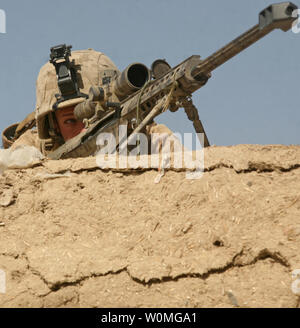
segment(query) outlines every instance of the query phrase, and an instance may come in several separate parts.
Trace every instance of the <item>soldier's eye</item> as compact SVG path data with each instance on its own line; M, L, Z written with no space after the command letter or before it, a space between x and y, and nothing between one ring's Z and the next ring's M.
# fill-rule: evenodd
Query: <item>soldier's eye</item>
M68 119L64 121L64 124L75 124L76 123L76 119Z

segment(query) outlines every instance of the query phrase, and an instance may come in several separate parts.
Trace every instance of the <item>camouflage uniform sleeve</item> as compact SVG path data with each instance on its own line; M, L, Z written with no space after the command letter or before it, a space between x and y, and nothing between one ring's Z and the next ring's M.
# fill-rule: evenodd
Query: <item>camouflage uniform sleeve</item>
M154 134L163 134L165 133L169 135L172 135L173 133L168 127L163 124L158 124L155 122L151 123L153 124L148 125L146 129L147 129L147 133L151 135Z
M165 153L172 152L178 152L182 151L183 152L189 150L182 145L182 140L178 139L178 136L174 135L172 130L169 129L166 125L162 124L158 124L154 122L146 127L148 136L150 138L150 142L151 152L156 153L160 152Z
M12 144L11 149L15 149L17 146L24 145L36 147L39 151L40 149L40 139L39 141L37 130L28 130L23 134Z

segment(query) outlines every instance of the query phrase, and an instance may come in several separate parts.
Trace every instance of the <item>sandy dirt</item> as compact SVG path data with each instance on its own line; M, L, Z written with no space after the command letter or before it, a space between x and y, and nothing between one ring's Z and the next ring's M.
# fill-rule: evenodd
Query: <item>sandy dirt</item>
M211 147L205 151L205 172L202 178L197 180L187 180L184 171L169 169L158 183L153 183L158 173L155 169L133 170L99 170L94 158L54 161L44 160L27 169L6 170L0 177L0 269L6 273L6 293L0 293L0 307L300 307L300 297L291 288L293 281L292 272L300 266L300 146L276 146L239 145L230 147Z

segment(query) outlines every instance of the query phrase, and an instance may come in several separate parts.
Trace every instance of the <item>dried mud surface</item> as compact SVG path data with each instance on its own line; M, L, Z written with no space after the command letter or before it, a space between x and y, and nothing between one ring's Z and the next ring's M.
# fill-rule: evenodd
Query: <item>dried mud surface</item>
M0 268L6 272L6 294L0 294L0 307L300 307L300 297L291 291L292 271L300 268L300 146L276 146L239 145L228 147L211 147L205 151L205 173L200 180L187 180L184 171L169 169L158 183L154 183L158 170L99 170L94 158L54 161L45 160L28 169L6 170L0 178Z

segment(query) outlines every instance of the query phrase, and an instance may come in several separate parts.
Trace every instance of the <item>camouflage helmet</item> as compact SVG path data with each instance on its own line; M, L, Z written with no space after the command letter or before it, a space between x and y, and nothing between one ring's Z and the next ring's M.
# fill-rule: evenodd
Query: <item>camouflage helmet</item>
M53 106L57 102L56 94L59 94L59 90L57 80L56 73L54 65L48 62L40 69L36 84L36 104L35 115L39 139L47 139L52 137L49 134L49 124L48 120L49 116L54 111ZM101 78L103 71L111 70L119 72L117 68L111 60L107 56L100 52L95 51L91 48L86 50L72 51L70 58L70 61L74 60L76 67L79 67L76 74L77 74L78 85L81 93L88 94L89 90L92 85L101 85L102 81ZM82 96L64 101L58 104L57 109L59 109L75 105L85 100Z

